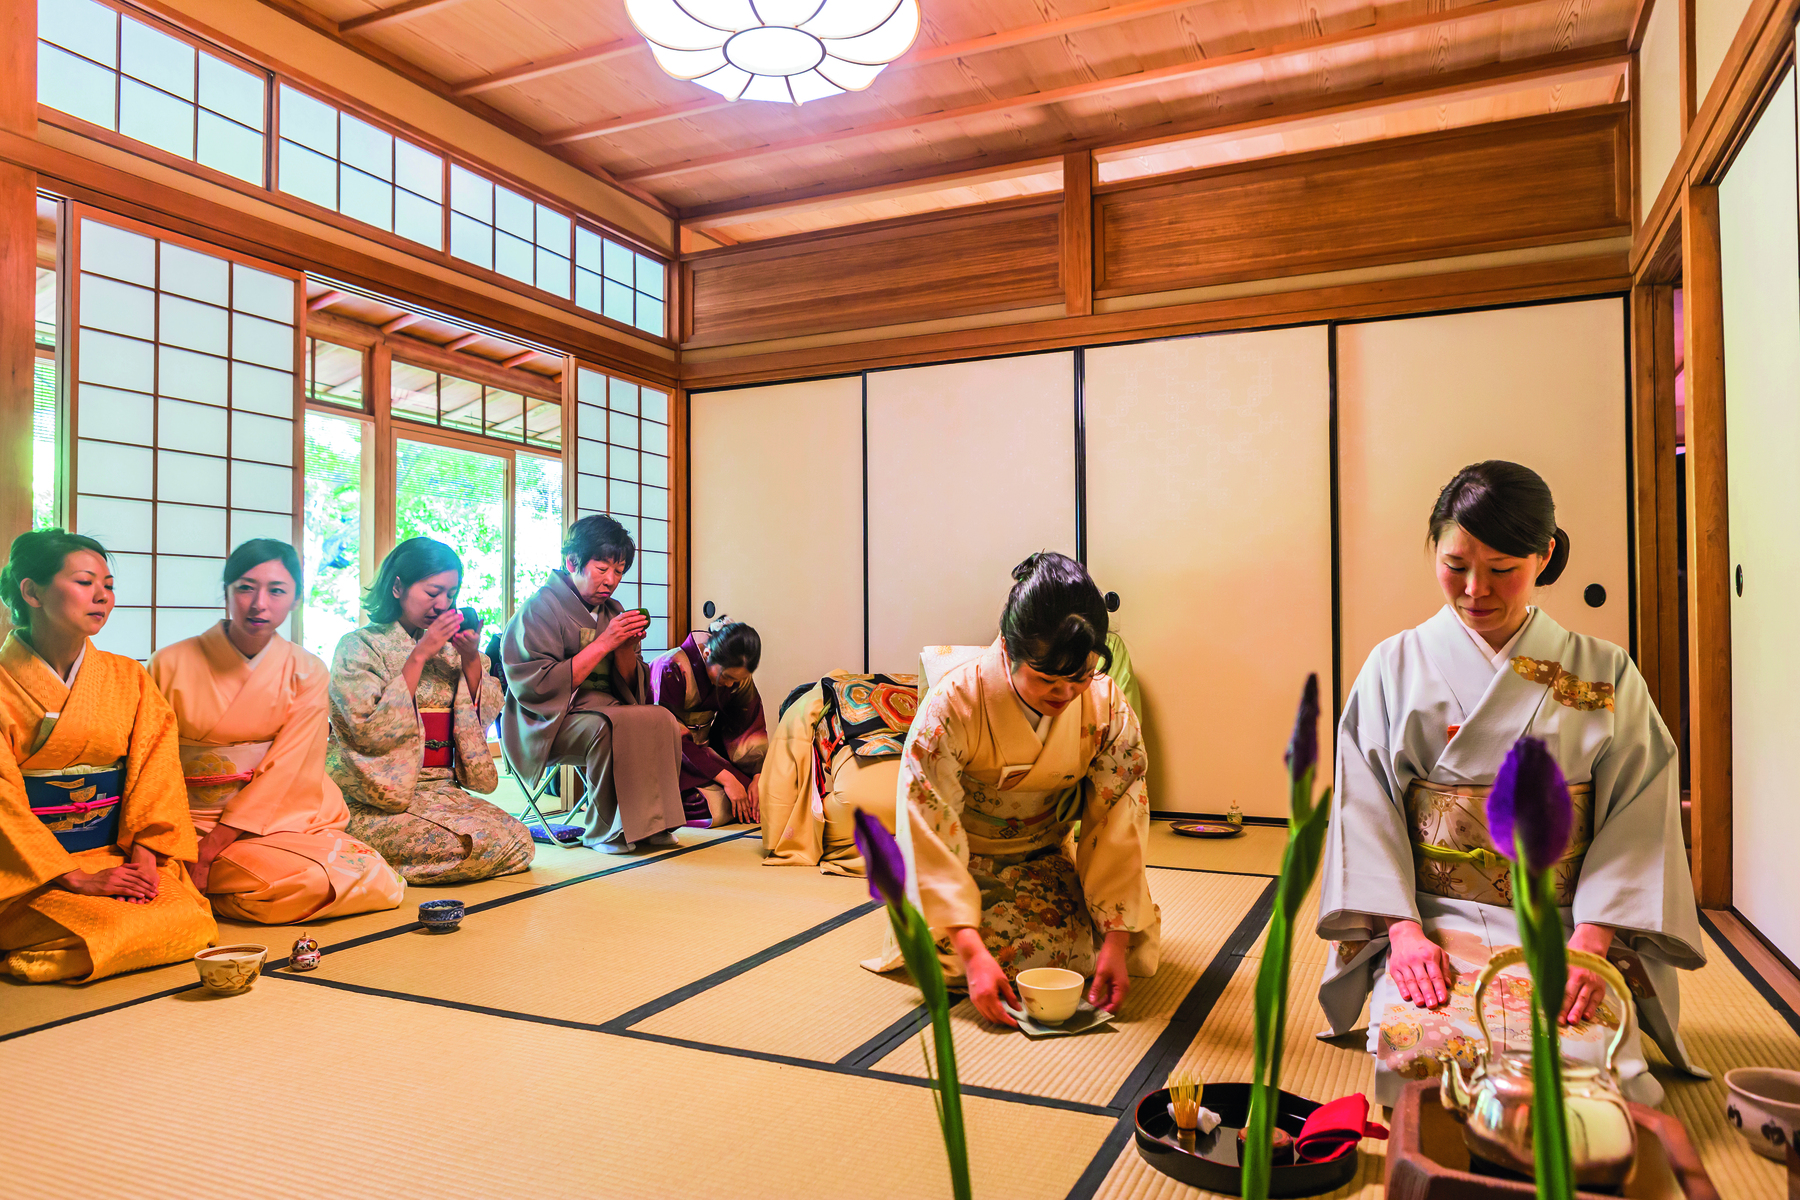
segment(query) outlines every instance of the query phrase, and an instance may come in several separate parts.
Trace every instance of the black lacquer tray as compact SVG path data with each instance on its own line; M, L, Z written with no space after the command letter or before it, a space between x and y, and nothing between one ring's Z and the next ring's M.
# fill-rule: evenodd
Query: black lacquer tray
M1241 1193L1241 1175L1236 1132L1247 1124L1251 1086L1244 1083L1207 1083L1201 1102L1221 1117L1221 1124L1210 1134L1197 1136L1194 1152L1181 1149L1175 1125L1168 1111L1168 1090L1153 1091L1139 1101L1135 1114L1135 1139L1139 1153L1153 1168L1183 1183L1205 1190L1235 1196ZM1270 1182L1270 1197L1303 1197L1332 1192L1351 1180L1358 1170L1360 1151L1354 1149L1330 1162L1305 1162L1273 1166ZM1318 1103L1281 1090L1278 1094L1276 1126L1297 1138L1308 1116L1319 1107Z

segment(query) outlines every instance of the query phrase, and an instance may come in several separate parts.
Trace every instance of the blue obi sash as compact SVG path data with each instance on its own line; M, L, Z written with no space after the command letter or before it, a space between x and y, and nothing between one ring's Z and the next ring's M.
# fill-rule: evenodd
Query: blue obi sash
M77 853L116 844L119 836L124 768L122 762L106 767L78 765L60 769L22 772L29 807L55 836L66 851Z

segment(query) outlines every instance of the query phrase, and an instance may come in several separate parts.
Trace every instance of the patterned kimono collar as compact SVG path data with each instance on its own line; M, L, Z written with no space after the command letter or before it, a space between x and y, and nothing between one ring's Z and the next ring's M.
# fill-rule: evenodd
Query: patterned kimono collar
M1077 699L1053 716L1045 713L1045 723L1033 731L1010 680L1011 664L998 638L973 665L976 678L976 698L994 762L981 762L976 767L996 776L993 781L1000 790L1032 792L1057 790L1084 776L1097 749L1095 706L1091 690L1084 690Z
M1485 786L1491 783L1504 757L1518 738L1528 733L1550 692L1530 664L1562 661L1573 638L1545 612L1536 611L1513 643L1509 668L1496 672L1468 637L1459 619L1447 606L1417 630L1428 660L1447 684L1460 709L1459 729L1429 773L1431 782Z

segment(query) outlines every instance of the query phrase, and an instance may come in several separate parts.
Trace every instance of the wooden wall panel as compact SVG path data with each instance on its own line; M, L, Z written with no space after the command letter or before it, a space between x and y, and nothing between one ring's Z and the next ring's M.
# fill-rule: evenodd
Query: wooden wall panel
M1060 198L1017 205L997 205L979 214L900 220L846 235L818 237L809 235L743 250L714 251L691 260L693 345L702 346L929 320L1062 301Z
M1103 297L1629 234L1631 225L1627 105L1466 130L1190 173L1174 180L1107 190L1097 198L1096 295Z

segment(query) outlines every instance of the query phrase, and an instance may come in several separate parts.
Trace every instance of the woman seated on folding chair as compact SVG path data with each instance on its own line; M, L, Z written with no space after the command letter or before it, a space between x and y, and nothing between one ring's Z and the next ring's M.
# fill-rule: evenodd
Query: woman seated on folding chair
M758 786L769 739L761 700L752 676L760 662L761 644L756 629L721 616L705 631L693 631L680 646L658 658L650 671L655 702L672 712L684 727L680 781L682 800L689 824L719 826L736 820L753 825L760 820Z

